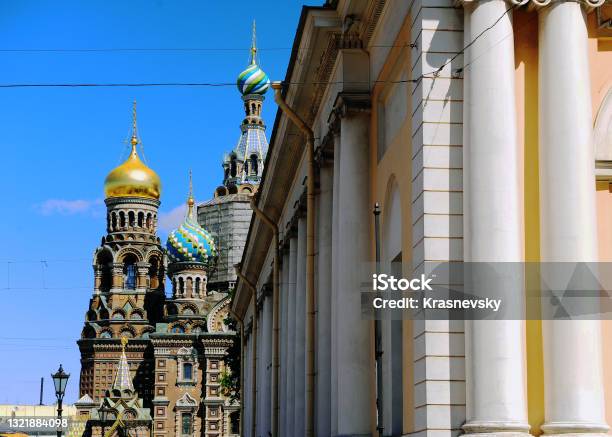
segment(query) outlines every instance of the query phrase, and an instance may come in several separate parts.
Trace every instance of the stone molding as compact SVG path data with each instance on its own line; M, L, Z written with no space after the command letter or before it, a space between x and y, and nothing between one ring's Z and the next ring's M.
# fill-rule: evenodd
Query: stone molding
M142 204L151 206L157 208L160 206L161 202L158 200L151 199L138 197L112 197L105 199L105 203L107 207L110 207L121 204Z

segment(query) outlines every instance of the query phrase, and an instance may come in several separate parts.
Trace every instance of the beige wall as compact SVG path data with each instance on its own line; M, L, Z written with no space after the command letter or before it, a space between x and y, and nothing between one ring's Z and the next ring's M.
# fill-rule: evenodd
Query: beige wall
M383 212L381 216L381 229L384 229L386 205L390 198L392 189L398 189L401 201L402 229L401 235L402 261L404 272L411 271L412 235L411 198L412 176L411 117L411 83L389 85L383 81L392 81L411 73L409 48L394 47L387 57L372 93L372 112L370 132L371 150L371 197L374 202L379 202ZM403 347L404 389L403 407L404 411L404 433L413 432L413 392L412 323L406 320L403 325L404 349ZM393 108L392 98L406 103L408 108L402 121L391 118L398 114L385 114L387 126L395 125L392 138L385 138L379 130L391 131L384 123L381 109L385 107ZM404 46L409 42L411 18L408 14L394 45ZM378 162L378 149L383 138L386 144L385 153ZM405 93L405 96L397 96L396 93Z

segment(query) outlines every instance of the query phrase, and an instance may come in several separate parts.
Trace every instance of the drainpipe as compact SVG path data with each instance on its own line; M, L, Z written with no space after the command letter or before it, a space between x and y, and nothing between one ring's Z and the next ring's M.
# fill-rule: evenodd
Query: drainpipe
M314 347L315 323L314 300L315 296L314 283L314 259L315 255L314 238L315 213L314 206L315 185L314 180L314 134L312 130L297 114L294 110L289 107L282 95L282 82L273 82L272 87L275 93L275 101L284 114L302 131L306 138L307 190L307 220L306 251L307 255L306 263L306 359L306 437L314 437Z
M279 318L280 314L279 309L279 272L280 268L279 239L279 233L277 224L258 208L255 201L255 196L252 196L250 204L252 209L255 213L273 232L273 245L274 249L273 272L273 343L272 360L273 364L272 385L272 412L273 416L271 433L272 437L278 437L279 423L279 370L280 366L279 353L279 339L280 329Z
M244 326L243 321L230 307L229 312L230 316L234 318L238 322L240 330L240 337L241 345L240 349L241 353L240 360L240 392L242 393L244 389ZM243 430L244 404L241 398L240 407L239 436L244 437Z
M376 314L374 330L375 342L376 381L376 386L377 424L378 436L382 437L384 429L383 406L383 379L382 360L383 356L382 339L382 325L379 312L377 309ZM376 273L380 274L381 253L380 248L380 207L377 201L373 210L375 226L375 246L376 268Z
M251 292L253 303L253 324L252 335L253 339L252 362L252 424L251 437L256 437L256 428L257 422L256 418L257 408L257 400L256 395L257 389L256 385L257 381L257 345L258 323L257 300L257 295L255 286L241 273L241 264L235 264L235 270L238 278L245 283L247 287Z

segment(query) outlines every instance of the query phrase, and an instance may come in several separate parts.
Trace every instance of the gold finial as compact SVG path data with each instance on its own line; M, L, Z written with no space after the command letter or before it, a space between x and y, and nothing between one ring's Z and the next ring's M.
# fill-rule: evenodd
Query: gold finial
M133 119L132 134L131 141L130 141L133 148L134 149L139 142L137 130L137 113L136 106L137 104L135 99L133 102Z
M122 336L121 339L122 351L124 354L126 346L128 342L128 338L126 336Z
M188 217L192 218L193 212L193 208L195 203L193 195L192 173L191 169L190 168L189 173L189 194L187 203L188 205Z
M252 45L250 50L251 52L251 64L256 64L256 55L257 51L256 42L256 24L255 20L253 20L252 29Z

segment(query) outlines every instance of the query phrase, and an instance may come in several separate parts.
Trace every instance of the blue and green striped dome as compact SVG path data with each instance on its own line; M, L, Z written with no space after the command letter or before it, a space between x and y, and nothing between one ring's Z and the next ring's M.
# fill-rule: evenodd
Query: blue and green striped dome
M172 262L194 262L207 264L214 263L217 257L217 250L213 239L209 232L199 226L189 213L186 218L179 228L171 232L168 238L166 245L169 257Z
M266 73L254 62L250 66L239 75L237 81L237 87L242 95L254 94L264 95L270 86L270 80Z

